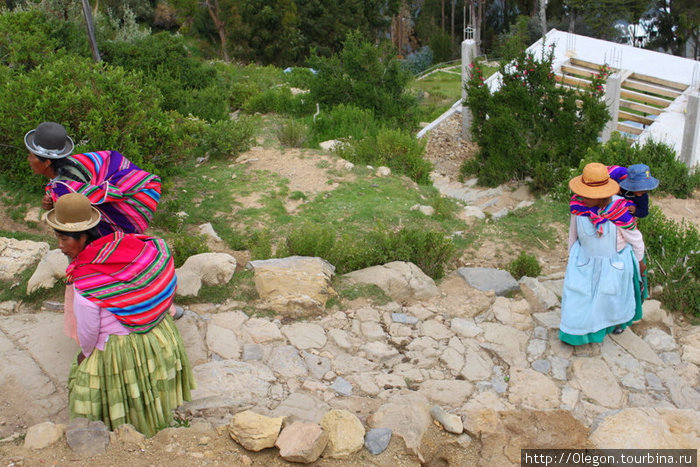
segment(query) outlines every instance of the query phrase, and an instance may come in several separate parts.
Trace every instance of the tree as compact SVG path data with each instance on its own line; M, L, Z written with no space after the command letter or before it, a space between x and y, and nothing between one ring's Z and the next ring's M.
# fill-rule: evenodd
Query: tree
M649 45L668 49L675 55L685 56L685 47L688 41L692 40L695 45L692 58L698 59L700 42L700 9L695 0L656 0L652 12L652 21L658 32L658 37Z
M609 118L606 106L602 100L603 88L602 84L610 70L604 69L592 81L590 89L577 92L557 85L552 68L553 52L552 48L543 50L542 59L536 59L532 54L523 53L512 63L501 65L502 84L500 89L491 94L478 64L473 65L473 71L467 85L467 98L465 103L471 110L473 117L472 135L479 146L477 157L462 166L462 174L477 174L481 184L494 186L515 178L533 177L532 185L534 190L547 192L569 174L568 169L577 166L582 154L597 141L597 136Z
M309 86L311 100L330 107L340 104L348 104L365 109L371 109L377 117L410 127L415 124L416 99L404 91L412 78L411 73L404 69L396 58L396 50L384 41L378 47L367 41L359 31L354 31L347 36L341 52L330 57L322 57L316 54L310 58L309 65L318 71Z

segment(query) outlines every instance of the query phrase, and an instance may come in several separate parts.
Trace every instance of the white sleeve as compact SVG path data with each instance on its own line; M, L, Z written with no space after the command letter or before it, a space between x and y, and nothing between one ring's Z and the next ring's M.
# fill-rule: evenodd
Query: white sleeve
M642 234L639 229L629 230L618 228L618 231L623 240L632 247L636 258L639 262L643 259L644 255L645 247Z
M572 214L570 217L569 241L568 244L568 251L570 251L573 245L576 241L578 239L577 228L576 216Z

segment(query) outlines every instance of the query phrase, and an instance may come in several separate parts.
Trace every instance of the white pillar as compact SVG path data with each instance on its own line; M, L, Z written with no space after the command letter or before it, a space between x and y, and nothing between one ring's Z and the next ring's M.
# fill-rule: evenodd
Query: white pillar
M464 102L467 96L466 88L465 86L471 75L471 70L469 66L472 63L476 56L476 43L474 39L470 38L462 42L462 96L462 139L469 141L471 140L471 135L472 115L468 107L464 106Z
M686 165L689 169L694 170L699 162L700 156L700 95L697 91L688 96L688 102L686 112L684 129L680 154L680 158Z
M606 124L601 134L601 138L602 142L606 142L610 139L612 132L616 130L618 121L619 108L622 77L620 73L614 73L607 78L604 98L610 116L610 120Z

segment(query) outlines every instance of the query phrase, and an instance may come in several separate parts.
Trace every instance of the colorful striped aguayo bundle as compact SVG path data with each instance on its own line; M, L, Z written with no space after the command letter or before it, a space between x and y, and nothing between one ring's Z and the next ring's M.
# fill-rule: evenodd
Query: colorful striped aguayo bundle
M169 249L164 240L137 234L127 234L117 232L94 241L79 253L67 269L67 279L82 296L113 313L122 325L138 333L145 333L158 324L171 305L176 288L176 279L173 260Z
M143 233L152 219L160 199L161 181L158 176L142 170L117 151L100 151L70 156L89 183L69 180L52 181L46 188L55 202L59 197L72 192L82 193L88 197L93 205L101 211L102 217L98 229L103 236L116 231L122 231L126 233Z
M599 233L603 234L603 224L608 221L613 222L617 227L628 230L632 230L636 229L636 224L635 219L630 213L628 209L629 201L623 198L615 196L612 202L603 209L596 207L588 207L583 203L583 199L578 195L573 195L570 201L570 212L575 215L580 216L589 217Z
M607 166L608 172L610 177L618 183L628 177L628 172L626 167L613 165L611 166Z

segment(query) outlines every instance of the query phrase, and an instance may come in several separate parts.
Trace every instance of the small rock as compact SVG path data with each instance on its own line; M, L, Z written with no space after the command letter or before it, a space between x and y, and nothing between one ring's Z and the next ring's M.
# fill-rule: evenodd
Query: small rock
M463 433L463 424L460 416L448 413L438 405L434 405L431 409L430 413L433 419L439 422L444 429L450 433L459 434Z
M110 441L109 431L102 421L90 421L85 418L74 418L69 423L66 429L66 437L67 443L73 452L85 456L94 456L105 452L106 448Z
M246 449L252 451L257 451L274 446L285 417L270 418L247 410L237 414L233 417L229 426L229 433L232 438Z
M390 442L392 434L392 430L389 428L375 428L369 430L366 434L364 440L364 445L367 450L374 455L377 455L383 452L388 446Z
M346 458L363 447L364 443L365 430L362 424L356 416L345 410L340 410L336 409L326 413L320 423L321 427L328 433L328 444L323 453L323 457L340 459Z
M276 441L275 444L280 450L280 456L287 461L291 462L306 463L311 463L317 460L328 444L328 434L318 425L314 423L294 422L283 429Z
M51 445L61 439L65 431L65 425L59 424L58 425L51 422L45 422L31 426L27 432L24 441L24 448L31 449L42 449Z
M390 175L391 175L391 169L387 167L383 166L381 166L377 168L376 175L380 177L386 177Z
M392 313L391 316L393 322L412 325L412 324L416 324L418 322L418 318L402 313Z
M352 385L348 381L341 377L337 377L331 386L332 389L337 393L343 396L352 396Z

